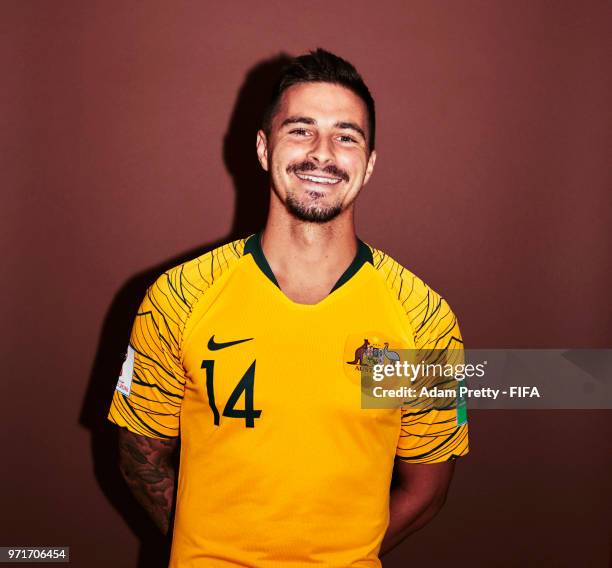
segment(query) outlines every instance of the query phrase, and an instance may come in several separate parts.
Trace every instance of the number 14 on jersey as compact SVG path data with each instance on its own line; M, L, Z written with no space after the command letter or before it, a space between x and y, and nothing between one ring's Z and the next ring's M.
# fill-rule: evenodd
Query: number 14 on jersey
M232 418L243 418L245 421L245 427L252 428L255 426L255 419L260 417L262 411L254 409L254 382L256 361L254 360L242 377L232 392L225 405L222 416ZM214 372L215 360L203 360L201 367L206 373L206 388L209 405L213 414L215 426L220 426L220 415L216 404L214 388ZM244 409L239 409L235 406L243 392L244 394Z

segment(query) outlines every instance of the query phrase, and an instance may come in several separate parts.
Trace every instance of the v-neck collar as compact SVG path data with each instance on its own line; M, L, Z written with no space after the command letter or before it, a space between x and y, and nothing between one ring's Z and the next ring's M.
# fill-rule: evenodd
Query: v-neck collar
M251 254L258 267L273 284L280 289L278 282L263 252L261 241L261 232L254 234L247 238L244 248L244 254ZM371 249L361 240L357 238L357 251L354 259L332 288L330 294L349 281L359 270L365 263L373 264L373 259Z

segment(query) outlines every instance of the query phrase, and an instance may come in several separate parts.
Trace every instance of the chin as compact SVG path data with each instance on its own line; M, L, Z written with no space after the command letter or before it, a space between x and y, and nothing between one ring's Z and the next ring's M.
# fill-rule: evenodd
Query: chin
M318 224L326 223L338 217L343 210L340 204L330 204L320 203L314 204L309 200L304 201L295 199L293 196L288 196L285 205L287 210L291 215L300 220L305 222L320 223Z

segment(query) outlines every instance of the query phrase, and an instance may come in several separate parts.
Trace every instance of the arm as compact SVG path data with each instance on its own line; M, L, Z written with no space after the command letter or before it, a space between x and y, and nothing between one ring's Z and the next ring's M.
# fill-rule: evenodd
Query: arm
M174 454L179 442L179 438L158 439L132 433L125 428L121 428L119 435L119 448L120 470L125 480L138 502L144 507L163 534L168 533L174 497L175 473L175 467L173 461Z
M421 528L431 520L441 508L444 503L449 485L454 471L454 461L435 463L423 463L419 464L407 463L397 459L395 463L394 474L394 485L391 491L390 504L390 522L381 546L381 555L386 553L396 546L410 534Z

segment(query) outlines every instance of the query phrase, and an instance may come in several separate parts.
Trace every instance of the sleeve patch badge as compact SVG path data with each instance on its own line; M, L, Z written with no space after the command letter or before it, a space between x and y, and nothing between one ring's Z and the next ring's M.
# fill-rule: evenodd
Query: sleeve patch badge
M134 357L135 353L133 347L128 346L126 355L124 360L119 378L115 389L128 398L131 391L131 385L133 376L134 364Z

